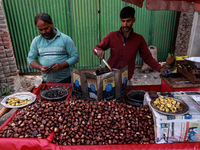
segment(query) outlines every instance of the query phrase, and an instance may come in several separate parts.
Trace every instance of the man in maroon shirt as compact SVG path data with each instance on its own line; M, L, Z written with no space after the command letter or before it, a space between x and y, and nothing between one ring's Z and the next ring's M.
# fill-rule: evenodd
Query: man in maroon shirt
M104 58L104 51L110 48L111 49L110 54L110 56L107 62L113 68L120 69L128 65L128 79L129 81L132 77L134 73L136 56L138 51L145 63L155 70L161 73L165 73L169 71L169 70L164 68L153 58L151 53L144 38L140 35L134 32L132 26L135 21L135 9L129 6L127 6L122 9L120 13L120 17L121 25L122 25L119 31L110 32L100 43L95 46L94 50L93 50L94 54L98 56L100 60ZM95 50L96 48L97 52L94 51Z

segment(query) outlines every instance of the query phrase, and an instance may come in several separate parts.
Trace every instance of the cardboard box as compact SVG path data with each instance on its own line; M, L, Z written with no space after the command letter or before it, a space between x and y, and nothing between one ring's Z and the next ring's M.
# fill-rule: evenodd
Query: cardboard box
M81 97L83 96L82 87L82 82L83 82L81 78L81 71L78 70L73 68L73 70L71 72L71 82L73 91L73 95L74 94Z
M115 69L111 72L106 73L96 76L96 70L98 69L84 70L79 70L73 69L71 73L72 79L72 83L73 93L77 95L86 100L110 100L115 99L119 101L121 101L123 98L125 94L125 89L127 84L128 76L128 66L125 67L121 69Z

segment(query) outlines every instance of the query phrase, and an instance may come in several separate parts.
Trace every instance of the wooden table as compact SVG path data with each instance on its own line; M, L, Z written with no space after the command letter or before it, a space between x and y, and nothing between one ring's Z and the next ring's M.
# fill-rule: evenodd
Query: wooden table
M185 91L200 91L200 83L194 83L194 84L190 82L187 78L183 77L182 75L177 73L174 73L166 76L162 76L161 74L160 78L161 76L161 91L164 92L168 92Z

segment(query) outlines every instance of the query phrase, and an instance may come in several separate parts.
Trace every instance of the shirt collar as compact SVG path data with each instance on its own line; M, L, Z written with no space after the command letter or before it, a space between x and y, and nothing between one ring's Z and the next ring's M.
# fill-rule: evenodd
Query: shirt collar
M122 34L122 36L125 36L123 31L122 28L122 26L119 31L120 34ZM129 37L134 33L133 28L132 28L130 33L128 37Z
M55 40L55 39L61 35L61 32L56 28L54 29L57 31L55 37L53 39L49 40L48 40L43 37L47 42L48 44ZM41 36L42 36L42 35L41 34Z
M56 36L52 39L54 39L62 34L61 33L57 28L55 28L57 32L56 31Z

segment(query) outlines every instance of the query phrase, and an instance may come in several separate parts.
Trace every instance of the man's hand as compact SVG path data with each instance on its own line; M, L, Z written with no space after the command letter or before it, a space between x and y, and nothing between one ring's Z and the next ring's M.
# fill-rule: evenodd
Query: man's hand
M159 72L162 74L170 72L170 69L162 67Z
M97 55L101 61L104 57L105 53L103 50L99 50L95 53L97 53Z
M51 64L50 68L54 71L56 71L62 69L62 66L58 63L55 63Z
M46 66L41 66L41 69L40 69L43 73L47 73L46 74L50 72L50 67Z
M32 67L36 69L41 71L43 73L49 73L50 71L50 67L43 65L45 66L40 65L37 61L33 61L30 63L31 67Z

